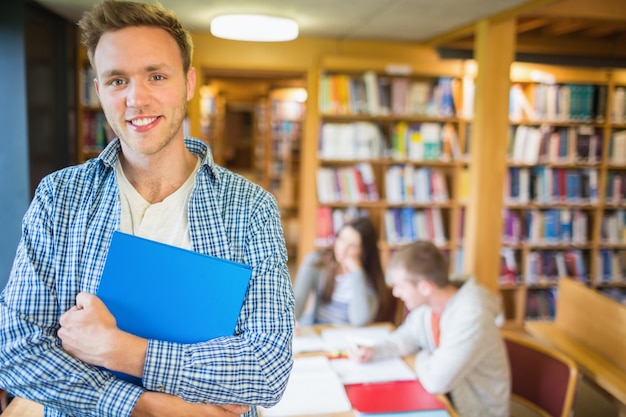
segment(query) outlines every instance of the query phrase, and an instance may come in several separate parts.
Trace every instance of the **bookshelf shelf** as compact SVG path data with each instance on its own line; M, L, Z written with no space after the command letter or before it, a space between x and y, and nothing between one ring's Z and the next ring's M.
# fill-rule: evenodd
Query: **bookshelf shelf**
M460 176L467 163L464 153L467 121L462 115L463 73L392 75L373 67L364 66L345 68L322 68L320 79L320 106L319 110L320 128L316 166L317 207L316 246L326 246L332 242L334 234L347 217L358 215L368 215L377 227L380 237L378 245L384 265L393 251L416 239L432 240L450 256L451 273L461 273L463 256L461 217L464 204L460 197ZM329 195L326 189L333 189Z
M548 320L554 317L557 284L559 279L577 279L598 290L622 288L626 285L626 234L624 227L625 217L618 217L626 207L623 183L626 179L621 177L622 162L615 164L609 159L612 136L619 130L612 121L615 105L615 86L611 81L610 72L592 69L588 70L541 66L515 63L511 72L518 75L512 77L510 118L511 134L507 165L508 169L505 194L505 223L502 247L507 257L503 256L500 291L519 292L517 296L503 298L508 322L514 325L527 320ZM518 129L526 129L534 135L534 155L515 155ZM577 106L576 115L560 113L560 117L535 117L549 108L553 111L572 110L571 106ZM522 73L529 74L536 68L553 80L549 83L522 77ZM617 230L610 245L602 235L608 229ZM618 219L611 220L614 227L602 224L615 212ZM551 91L552 103L546 101L545 91ZM570 89L562 95L556 92L566 87ZM609 184L614 177L619 177L612 188ZM574 95L573 91L585 91L580 97ZM512 289L510 283L512 279L517 283ZM573 99L582 103L573 105ZM520 119L520 111L526 113Z

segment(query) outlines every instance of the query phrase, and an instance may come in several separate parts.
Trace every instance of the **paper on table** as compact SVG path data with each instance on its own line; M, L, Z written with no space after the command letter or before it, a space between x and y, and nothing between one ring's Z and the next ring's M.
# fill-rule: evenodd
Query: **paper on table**
M321 336L327 351L349 351L355 342L361 344L369 346L385 339L390 333L389 329L385 327L363 327L359 328L338 328L326 329L321 332Z
M360 363L350 359L335 359L329 362L331 367L345 385L351 384L368 383L388 382L395 381L416 380L416 376L413 370L400 358L389 358L391 359L377 360L365 363Z
M325 346L320 336L316 335L304 335L300 336L293 336L293 352L294 354L306 352L312 352L323 351L325 350Z
M350 411L352 407L348 399L341 381L333 371L327 358L322 356L302 358L296 358L287 386L282 398L278 404L270 408L258 407L263 417L276 417L319 414L338 413Z

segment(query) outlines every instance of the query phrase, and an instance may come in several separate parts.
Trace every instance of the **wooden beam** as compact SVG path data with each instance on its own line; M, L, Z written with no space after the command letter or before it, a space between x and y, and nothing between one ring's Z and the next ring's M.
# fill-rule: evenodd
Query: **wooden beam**
M588 19L593 19L622 21L626 21L626 9L624 0L562 0L551 4L547 4L533 11L533 14L537 14L558 17L576 17Z
M507 140L509 129L508 107L510 83L510 72L515 50L515 18L502 22L494 23L485 19L476 25L475 54L479 70L476 81L475 109L471 132L470 190L465 223L464 252L464 272L475 276L477 280L494 292L498 290L500 267L500 251L501 245L504 179L506 175L506 162Z
M496 23L506 21L517 17L517 16L552 4L558 2L558 0L531 0L526 3L493 15L483 20L492 23ZM478 22L472 22L455 30L439 36L432 38L421 43L426 46L433 47L458 39L472 33L475 29Z
M517 30L518 34L538 29L545 26L549 24L549 20L544 18L536 17L532 17L534 18L518 19Z
M582 36L596 38L608 37L615 32L622 32L626 31L626 22L599 22L591 26L584 30L581 34Z
M573 33L581 30L587 27L588 23L580 19L571 19L567 19L559 20L546 26L543 32L544 35L561 36Z

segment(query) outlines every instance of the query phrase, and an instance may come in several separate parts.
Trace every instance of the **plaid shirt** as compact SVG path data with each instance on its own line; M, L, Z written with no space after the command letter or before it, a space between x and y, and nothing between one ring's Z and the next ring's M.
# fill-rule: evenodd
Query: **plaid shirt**
M73 306L78 291L96 293L112 233L119 228L121 207L114 169L121 147L116 139L96 159L52 173L42 181L24 218L22 235L8 284L0 296L0 386L15 394L45 404L45 416L101 416L122 417L130 415L143 388L117 379L108 372L86 364L66 354L57 335L60 315ZM147 389L176 395L190 402L252 405L249 415L257 415L255 405L269 407L278 402L285 388L292 363L291 345L294 321L293 293L286 263L287 257L279 213L274 197L261 188L214 164L208 148L199 140L186 138L185 142L188 149L203 159L189 203L189 229L194 251L252 265L253 273L234 335L189 345L149 340L142 382Z

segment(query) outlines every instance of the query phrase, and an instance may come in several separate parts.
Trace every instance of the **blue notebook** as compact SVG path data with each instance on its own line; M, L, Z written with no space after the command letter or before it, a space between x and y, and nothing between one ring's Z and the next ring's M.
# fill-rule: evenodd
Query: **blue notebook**
M252 268L246 265L115 231L113 235L97 294L115 317L119 328L140 337L180 343L198 343L222 336L233 335L250 279ZM114 373L121 378L141 386L141 379L121 373Z

